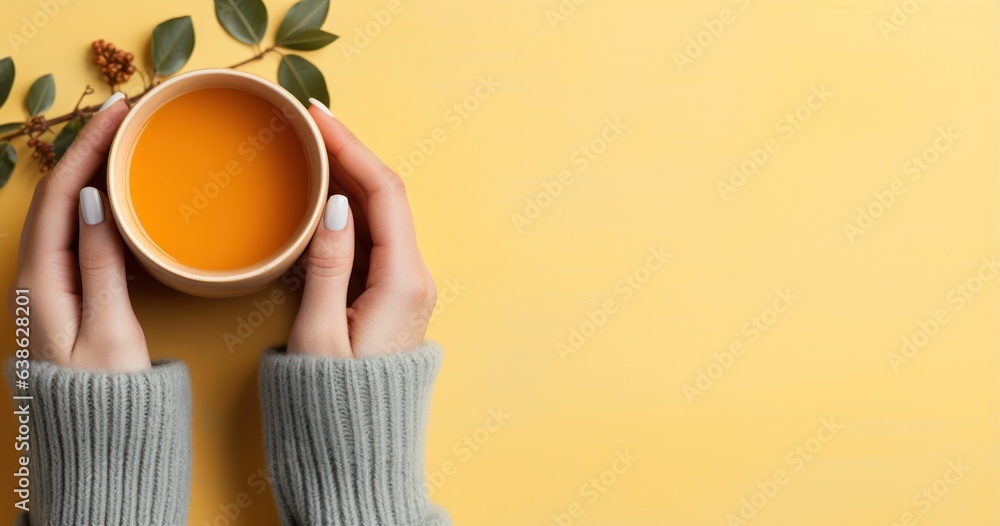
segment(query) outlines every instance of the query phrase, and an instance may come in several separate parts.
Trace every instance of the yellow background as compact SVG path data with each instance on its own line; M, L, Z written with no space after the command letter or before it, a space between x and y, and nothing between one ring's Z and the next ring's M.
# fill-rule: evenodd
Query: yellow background
M904 0L754 0L748 1L586 0L562 21L547 15L560 1L407 0L367 44L359 35L387 0L334 1L325 29L343 36L335 45L304 55L321 65L330 85L333 111L394 167L432 135L444 140L407 179L423 252L441 289L458 283L429 329L447 353L434 398L427 450L428 472L447 470L432 494L461 525L548 525L572 508L580 525L722 525L780 469L788 480L748 523L779 525L884 525L911 516L918 525L993 526L1000 524L998 282L990 281L960 310L948 295L976 275L982 257L997 254L999 7L994 0L928 0L885 38L879 27ZM257 359L264 347L284 341L294 309L291 300L231 354L221 338L268 293L213 302L176 294L141 274L132 283L132 298L155 358L178 357L188 362L194 381L195 450L190 525L229 524L218 515L245 492L251 503L232 524L275 524L274 504L251 477L264 463L256 385ZM52 71L58 84L57 109L70 109L86 83L100 83L89 61L89 41L105 38L145 57L150 30L163 19L191 14L198 43L188 69L233 64L252 54L220 29L209 1L71 0L16 54L7 39L41 8L33 1L7 1L0 16L1 56L14 54L19 76L0 123L23 118L19 105L32 79ZM0 195L0 282L8 285L36 171L25 161ZM949 319L910 362L894 371L888 357L941 308ZM780 146L739 190L724 200L716 186L770 138ZM899 179L907 190L852 244L843 228ZM683 393L734 342L743 342L744 353L692 404ZM556 349L609 300L615 313L564 362ZM743 327L771 305L779 288L799 297L756 342ZM949 127L960 136L916 182L903 170ZM788 139L778 123L823 86L833 95ZM474 93L481 76L501 83L455 130L445 111ZM628 128L584 169L578 149L601 136L606 120L618 117ZM730 23L684 68L676 59L725 9ZM547 190L560 194L520 233L512 219ZM663 247L673 257L649 277L642 271L650 247ZM269 0L270 35L292 2ZM948 492L928 508L911 498L926 487ZM628 299L619 281L628 274L650 279ZM275 79L275 56L245 69ZM625 451L636 459L622 474L605 473ZM943 483L949 461L969 466L963 477ZM2 472L13 468L13 444L0 448ZM796 447L822 449L808 462L795 461ZM825 418L842 427L832 438L817 432ZM565 169L574 179L559 192L553 182ZM581 486L604 474L601 494ZM510 416L499 428L488 418L497 409ZM12 418L4 417L0 437L13 437ZM11 516L11 497L2 497L1 521ZM5 320L2 339L14 338Z

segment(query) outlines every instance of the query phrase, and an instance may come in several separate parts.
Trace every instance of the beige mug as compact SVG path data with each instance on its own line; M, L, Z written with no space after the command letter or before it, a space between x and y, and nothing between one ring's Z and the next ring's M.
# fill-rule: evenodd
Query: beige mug
M179 291L202 297L230 297L248 294L261 289L277 279L295 263L305 250L322 217L329 190L329 169L327 153L320 132L306 109L288 92L279 86L255 75L228 69L205 69L182 74L158 85L138 101L123 121L113 141L108 162L108 196L114 219L127 246L146 270L161 282ZM179 95L204 88L232 88L251 92L267 100L287 117L302 144L308 172L308 204L305 216L293 235L279 250L268 257L249 266L232 270L204 270L182 264L162 251L145 232L136 215L129 190L130 161L144 125L156 110Z

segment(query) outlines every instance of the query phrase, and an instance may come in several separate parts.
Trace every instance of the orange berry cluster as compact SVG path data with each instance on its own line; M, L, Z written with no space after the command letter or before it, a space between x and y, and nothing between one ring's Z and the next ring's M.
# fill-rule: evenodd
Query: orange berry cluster
M44 173L54 167L57 161L53 145L38 138L49 129L49 125L44 116L35 116L30 119L27 124L29 139L26 144L35 151L32 152L32 158L38 161L40 171Z
M121 49L116 48L114 44L107 42L102 39L92 42L92 48L94 56L93 62L99 66L100 72L104 75L111 86L126 83L135 72L135 68L132 63L134 59L134 55Z
M38 161L40 171L44 173L50 171L55 165L57 160L52 144L35 138L30 138L27 143L29 147L35 149L32 153L32 158Z

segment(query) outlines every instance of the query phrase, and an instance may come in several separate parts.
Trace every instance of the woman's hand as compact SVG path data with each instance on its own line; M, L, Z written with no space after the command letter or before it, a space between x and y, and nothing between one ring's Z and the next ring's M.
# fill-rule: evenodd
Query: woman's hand
M406 351L422 343L436 298L436 288L418 250L413 221L402 180L367 148L318 101L312 101L310 112L322 133L330 157L331 185L338 193L329 199L325 214L304 258L306 279L301 306L293 324L287 352L343 358L362 358ZM348 295L352 269L362 285L360 295L351 302Z
M123 248L105 196L95 188L85 187L103 165L115 133L129 109L117 93L89 122L57 165L37 183L20 240L16 273L8 300L8 308L14 313L14 289L28 289L30 298L30 332L33 356L65 367L123 372L150 369L150 361L143 332L134 314L127 292ZM78 232L78 250L73 248Z

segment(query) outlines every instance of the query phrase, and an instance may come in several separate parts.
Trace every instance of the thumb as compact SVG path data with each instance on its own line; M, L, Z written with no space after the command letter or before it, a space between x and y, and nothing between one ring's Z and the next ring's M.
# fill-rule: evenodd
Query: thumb
M144 341L128 296L122 243L113 221L106 219L107 198L94 187L86 187L80 191L79 263L82 293L80 338L78 342L89 342L97 346L134 346ZM148 358L144 359L148 368Z
M347 319L347 292L353 264L355 239L353 217L347 198L339 194L331 197L328 201L324 217L311 242L305 260L306 279L301 304L290 333L288 348L289 353L310 354L346 358L352 356Z

